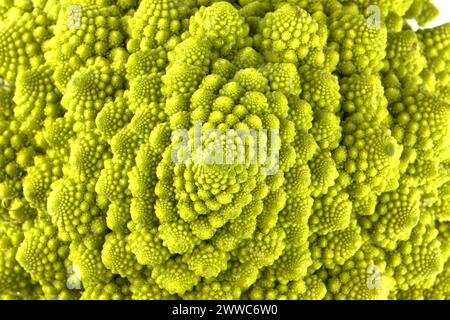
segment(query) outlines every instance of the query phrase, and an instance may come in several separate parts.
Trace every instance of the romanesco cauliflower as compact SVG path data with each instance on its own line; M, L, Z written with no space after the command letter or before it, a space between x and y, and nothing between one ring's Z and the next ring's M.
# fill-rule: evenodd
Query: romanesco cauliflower
M9 0L0 2L0 299L450 299L450 23L435 28L412 31L408 18L424 26L439 13L430 0L235 0L127 0L23 1Z

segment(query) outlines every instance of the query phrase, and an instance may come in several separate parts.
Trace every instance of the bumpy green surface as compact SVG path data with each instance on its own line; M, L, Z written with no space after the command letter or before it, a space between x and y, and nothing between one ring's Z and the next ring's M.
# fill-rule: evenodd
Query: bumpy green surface
M439 13L429 0L262 0L217 1L209 0L130 0L26 1L0 0L0 299L450 299L450 24L414 32L406 20L414 19L423 26ZM275 158L246 154L244 162L212 163L207 156L199 161L173 162L173 155L183 156L178 128L194 141L197 130L274 130L280 134L265 141L279 154L276 170L272 171ZM237 161L232 151L251 142L235 134L231 146L210 136L199 141L204 148L216 147Z

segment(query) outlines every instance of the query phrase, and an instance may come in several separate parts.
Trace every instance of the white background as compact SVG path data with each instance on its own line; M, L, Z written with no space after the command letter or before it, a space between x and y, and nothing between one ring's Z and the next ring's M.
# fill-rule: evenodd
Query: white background
M425 28L428 28L440 25L446 23L450 22L450 0L433 0L433 4L434 3L436 7L438 7L440 11L440 15L434 20L430 23L425 26ZM412 25L415 30L418 27L416 22L414 21L410 21L411 27Z

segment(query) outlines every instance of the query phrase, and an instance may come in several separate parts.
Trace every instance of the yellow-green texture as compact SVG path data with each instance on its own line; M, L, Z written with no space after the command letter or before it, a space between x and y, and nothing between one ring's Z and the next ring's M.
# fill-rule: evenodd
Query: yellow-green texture
M0 11L0 299L449 299L450 289L450 24L414 32L408 23L409 18L424 26L439 13L429 0L262 0L215 1L211 0L62 0L1 0ZM280 135L269 143L279 154L279 169L272 175L261 174L262 162L222 164L203 162L175 163L171 157L179 142L171 134L182 128L193 138L199 121L203 130L277 129ZM236 146L247 143L234 136ZM212 142L204 138L203 145L209 147Z

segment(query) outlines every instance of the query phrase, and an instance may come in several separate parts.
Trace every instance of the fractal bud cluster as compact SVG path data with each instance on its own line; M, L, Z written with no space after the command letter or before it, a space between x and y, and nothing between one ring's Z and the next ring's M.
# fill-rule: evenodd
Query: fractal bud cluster
M0 10L0 299L450 299L450 24L413 31L411 19L424 26L439 14L431 0L247 0L225 1L203 0L2 0ZM242 136L240 132L267 132L259 136ZM266 153L246 148L257 143ZM219 161L222 151L228 161Z

